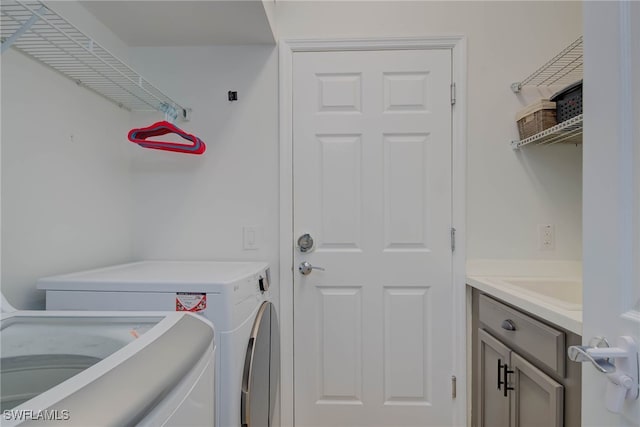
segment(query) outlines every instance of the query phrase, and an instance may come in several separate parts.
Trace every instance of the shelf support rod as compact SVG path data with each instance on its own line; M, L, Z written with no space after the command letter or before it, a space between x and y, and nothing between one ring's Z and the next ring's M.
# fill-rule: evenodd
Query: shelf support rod
M0 53L4 53L15 41L30 29L41 16L48 9L43 5L36 11L34 13L19 29L2 43L0 49Z
M167 103L162 103L160 107L160 110L165 113L165 121L167 121L173 124L175 124L175 122L178 116L179 116L178 111L175 106L173 106Z

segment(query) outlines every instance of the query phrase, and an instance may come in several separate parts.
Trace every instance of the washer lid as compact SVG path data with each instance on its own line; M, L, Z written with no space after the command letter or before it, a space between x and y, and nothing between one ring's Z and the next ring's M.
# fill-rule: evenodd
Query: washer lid
M47 380L51 388L15 407L17 411L32 411L39 414L43 409L65 411L71 416L70 425L95 425L97 421L102 425L135 425L166 397L166 392L174 389L205 358L211 361L215 351L214 331L210 322L198 316L186 313L166 313L136 312L120 313L25 311L2 316L2 358L11 357L9 367L31 370L45 367L42 357L17 359L25 354L25 345L42 347L30 349L35 356L54 355L48 366L54 370L60 365L59 350L64 356L73 355L69 362L83 362L76 368L87 368L56 385L55 377L39 376L38 381ZM105 337L114 343L103 344L105 352L95 353L93 347ZM24 425L21 419L3 420L3 426ZM19 388L14 392L5 388L5 379L3 374L3 392L15 397L21 392ZM94 355L101 361L90 360ZM73 346L62 347L65 342Z
M5 313L14 312L18 310L10 304L1 291L0 293L1 298L0 303L0 313Z
M62 275L42 278L37 281L37 289L50 290L120 291L139 292L195 292L222 293L234 283L254 276L267 275L268 264L264 262L230 262L208 261L143 261Z
M4 362L5 358L46 354L53 355L79 355L103 359L130 343L134 341L167 317L167 313L163 315L144 311L142 315L126 316L130 313L121 313L117 316L112 313L97 314L87 311L77 313L45 311L16 311L2 316L0 326L0 354Z

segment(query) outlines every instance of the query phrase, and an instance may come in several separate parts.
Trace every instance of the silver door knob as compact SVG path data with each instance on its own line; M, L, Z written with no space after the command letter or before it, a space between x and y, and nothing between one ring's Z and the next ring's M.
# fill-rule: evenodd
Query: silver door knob
M325 271L325 269L324 268L311 265L308 261L304 261L302 262L301 262L298 268L301 274L306 275L310 274L312 270L316 270Z

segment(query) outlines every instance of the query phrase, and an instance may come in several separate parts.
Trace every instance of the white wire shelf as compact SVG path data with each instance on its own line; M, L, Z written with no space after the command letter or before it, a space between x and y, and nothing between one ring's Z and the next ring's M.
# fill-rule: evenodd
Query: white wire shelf
M163 93L126 64L40 1L32 1L3 0L0 5L1 15L0 25L2 46L2 53L11 46L54 69L76 82L112 101L121 107L131 111L159 111L188 120L190 111Z
M529 144L544 144L567 143L578 144L582 143L583 123L583 115L580 114L561 123L525 139L512 141L511 145L514 150Z
M537 70L524 79L511 85L513 92L518 93L525 86L545 86L567 84L572 83L582 78L583 72L583 41L582 36L575 41Z

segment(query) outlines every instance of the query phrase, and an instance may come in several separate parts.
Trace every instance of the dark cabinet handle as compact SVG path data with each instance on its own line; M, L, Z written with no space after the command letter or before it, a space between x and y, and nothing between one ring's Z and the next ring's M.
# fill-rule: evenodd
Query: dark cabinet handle
M501 359L498 359L497 382L497 389L501 391L501 386L504 385L503 393L504 397L508 397L508 391L515 389L508 385L508 375L514 373L514 371L508 369L508 365L506 363L504 364L501 363ZM502 373L503 378L500 377Z
M508 397L508 391L513 390L514 390L514 388L509 386L508 383L508 375L514 373L514 371L513 370L509 370L507 364L503 364L503 371L504 381L503 383L505 387L504 388L504 397Z
M502 322L501 327L506 330L513 331L517 330L516 329L516 326L514 322L510 319L507 319Z
M498 359L497 379L497 389L500 390L501 390L501 386L503 383L501 380L502 365L501 360L502 359Z

